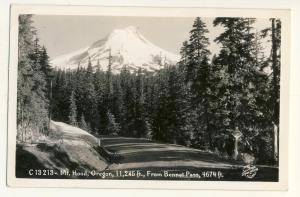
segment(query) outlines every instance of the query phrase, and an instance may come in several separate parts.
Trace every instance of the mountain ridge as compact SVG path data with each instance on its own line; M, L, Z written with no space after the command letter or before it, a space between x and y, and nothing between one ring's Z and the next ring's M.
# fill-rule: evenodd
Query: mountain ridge
M51 61L52 66L56 68L67 69L75 69L79 66L83 67L87 67L89 59L94 67L99 63L102 70L107 70L108 60L111 53L111 64L112 72L117 73L121 70L124 65L134 71L140 68L143 70L154 71L161 69L164 64L172 65L177 63L179 59L179 55L174 54L163 49L155 45L148 40L140 33L136 27L130 26L123 29L115 29L110 34L103 38L94 42L89 46L80 49L70 53L58 57Z

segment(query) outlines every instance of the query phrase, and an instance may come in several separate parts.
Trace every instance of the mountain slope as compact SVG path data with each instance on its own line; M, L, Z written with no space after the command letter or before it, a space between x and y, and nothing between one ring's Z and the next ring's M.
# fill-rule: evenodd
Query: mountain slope
M131 26L124 29L117 29L103 39L97 41L89 46L59 57L55 59L51 62L54 67L65 69L76 69L79 64L83 67L87 66L89 60L90 58L93 66L97 66L98 60L102 70L107 70L108 60L110 52L112 57L112 71L118 73L125 64L131 71L141 68L144 70L151 71L159 70L162 65L169 64L175 64L179 60L179 56L169 52L156 46L149 41L139 32L137 28Z

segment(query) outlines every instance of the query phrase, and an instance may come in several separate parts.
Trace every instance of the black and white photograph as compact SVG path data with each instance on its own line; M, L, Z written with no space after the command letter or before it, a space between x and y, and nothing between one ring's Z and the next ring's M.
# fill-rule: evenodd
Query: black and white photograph
M282 65L282 31L286 24L281 17L231 16L182 16L150 16L42 14L20 13L17 17L17 29L16 92L15 103L14 168L15 179L57 179L100 180L126 180L214 182L279 182L280 160L285 152L280 152L282 132L287 132L281 128L281 111L282 69L289 65Z

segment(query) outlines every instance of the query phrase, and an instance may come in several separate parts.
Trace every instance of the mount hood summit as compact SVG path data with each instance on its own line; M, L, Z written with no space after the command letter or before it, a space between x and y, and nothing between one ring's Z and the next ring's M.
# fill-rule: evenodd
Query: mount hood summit
M75 69L79 67L87 67L89 60L90 60L93 67L100 66L100 69L107 70L110 55L111 59L111 68L113 73L119 73L123 66L125 66L131 71L135 71L140 68L147 71L155 71L161 69L162 66L176 64L179 60L179 55L174 54L163 49L153 44L140 33L136 27L130 26L126 28L113 30L109 35L102 39L95 42L89 46L68 54L56 58L51 61L51 63L54 68L67 69Z

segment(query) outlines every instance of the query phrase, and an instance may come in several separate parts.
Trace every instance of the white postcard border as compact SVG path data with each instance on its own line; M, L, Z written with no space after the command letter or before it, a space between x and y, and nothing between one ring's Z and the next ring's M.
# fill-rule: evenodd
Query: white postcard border
M8 108L8 132L7 185L13 187L62 187L85 188L108 188L161 189L212 189L235 190L287 190L288 186L288 149L289 96L290 44L290 11L286 9L232 9L210 8L147 7L119 7L67 6L15 5L11 5L10 32L9 81ZM281 18L282 22L281 67L280 112L280 132L279 137L280 141L279 152L280 157L279 162L279 182L251 182L229 181L163 181L153 180L149 181L143 180L85 180L63 179L39 179L17 178L15 176L16 129L17 77L18 47L18 14L62 15L125 16L172 17L194 17L198 16L203 17L230 17Z

